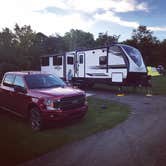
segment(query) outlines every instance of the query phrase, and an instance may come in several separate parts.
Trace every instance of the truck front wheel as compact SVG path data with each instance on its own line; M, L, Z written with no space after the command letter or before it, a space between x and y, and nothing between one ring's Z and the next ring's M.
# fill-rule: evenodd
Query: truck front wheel
M32 129L36 131L39 131L43 129L43 125L42 118L40 112L38 108L32 108L30 111L30 124Z

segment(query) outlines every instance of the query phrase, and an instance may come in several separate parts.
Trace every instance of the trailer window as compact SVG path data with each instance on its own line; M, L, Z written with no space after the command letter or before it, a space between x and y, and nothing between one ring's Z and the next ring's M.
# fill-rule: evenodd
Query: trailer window
M102 65L106 65L107 63L107 56L100 56L99 59L99 64Z
M142 64L142 56L140 52L135 48L130 46L122 46L126 52L134 62L136 64L140 67Z
M62 65L62 57L60 56L54 56L53 59L53 65Z
M44 66L49 66L49 57L42 57L41 60L41 65Z
M111 53L117 56L123 56L123 52L121 50L118 46L113 46L109 48L109 53Z
M83 55L80 55L79 58L79 64L83 64Z
M73 62L73 57L67 57L67 64L71 64L72 66Z

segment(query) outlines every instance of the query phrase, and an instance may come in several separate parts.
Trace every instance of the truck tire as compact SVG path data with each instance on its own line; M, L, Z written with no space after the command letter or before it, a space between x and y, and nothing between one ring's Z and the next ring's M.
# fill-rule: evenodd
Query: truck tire
M42 118L40 112L38 108L32 108L30 111L30 122L31 128L35 131L39 131L43 129L43 125Z

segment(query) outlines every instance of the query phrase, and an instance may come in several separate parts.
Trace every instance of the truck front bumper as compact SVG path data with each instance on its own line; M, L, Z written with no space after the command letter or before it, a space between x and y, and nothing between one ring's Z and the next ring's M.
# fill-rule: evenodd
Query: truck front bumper
M84 106L82 106L82 107L70 110L66 110L64 111L62 110L58 111L54 111L44 110L42 112L42 118L43 120L48 122L51 121L66 121L74 119L78 119L84 116L86 113L88 109L88 106L86 105Z

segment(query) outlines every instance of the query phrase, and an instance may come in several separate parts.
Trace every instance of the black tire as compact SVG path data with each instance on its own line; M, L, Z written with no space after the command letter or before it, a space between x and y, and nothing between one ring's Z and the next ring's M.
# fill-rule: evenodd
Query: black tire
M31 128L35 131L39 131L43 129L43 125L42 118L40 112L38 108L32 108L30 111L30 122Z

